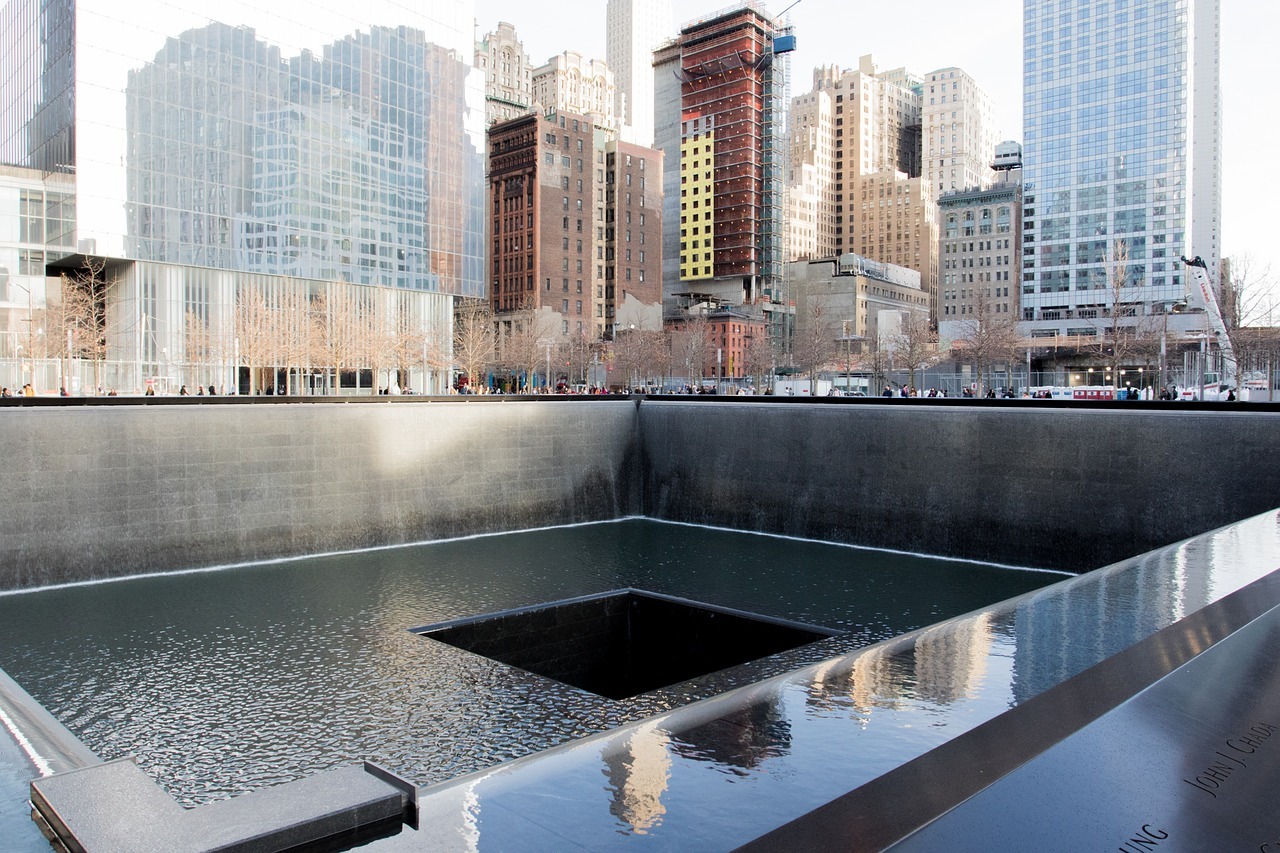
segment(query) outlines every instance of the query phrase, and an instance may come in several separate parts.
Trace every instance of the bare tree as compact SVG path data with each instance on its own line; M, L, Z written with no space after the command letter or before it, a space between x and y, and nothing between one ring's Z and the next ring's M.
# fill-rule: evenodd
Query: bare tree
M810 296L805 302L806 310L803 323L799 323L793 343L793 354L796 365L806 371L814 388L818 372L828 366L836 354L839 331L839 321L830 309L827 298L820 296Z
M643 360L643 333L638 330L624 329L615 333L613 344L613 361L617 382L631 389L636 384Z
M1274 381L1272 377L1277 364L1275 324L1277 320L1276 283L1269 265L1259 265L1251 255L1234 256L1223 263L1227 272L1223 289L1222 309L1228 336L1236 356L1241 389L1249 381L1257 388L1264 383L1270 399Z
M398 385L403 390L409 390L412 365L422 361L425 372L427 359L426 352L429 334L423 319L415 314L412 307L412 294L407 292L392 291L394 302L393 334L391 344L391 355L398 374Z
M309 372L315 358L319 343L314 325L311 321L311 302L309 292L299 287L296 281L286 279L275 301L273 331L278 354L279 366L285 369L286 394L298 394L302 392L302 377Z
M615 368L623 381L633 388L646 383L664 373L664 366L670 362L666 336L661 332L636 329L620 330L614 340L614 350Z
M921 314L911 313L904 316L897 334L891 336L889 343L898 366L908 368L910 378L909 383L912 388L916 386L916 373L921 372L938 363L941 358L941 354L938 348L938 336L931 326L928 317Z
M1229 331L1252 327L1270 327L1276 325L1278 308L1276 293L1277 283L1269 265L1260 264L1249 254L1231 257L1224 262L1227 271L1226 286L1223 290L1222 309L1225 321Z
M215 362L215 346L214 336L206 320L193 311L188 310L184 323L185 355L186 360L191 369L191 379L198 383L203 382L204 376L202 370Z
M1135 281L1130 274L1128 244L1126 240L1118 239L1112 243L1113 266L1108 270L1105 305L1095 309L1099 314L1090 321L1096 332L1095 343L1086 349L1102 364L1116 386L1120 387L1122 371L1125 367L1149 363L1159 348L1161 332L1156 326L1156 316L1145 314Z
M454 328L454 349L455 361L466 377L473 393L482 374L493 364L496 356L496 336L491 313L486 303L481 299L460 298L455 309Z
M663 377L670 372L670 367L672 363L672 342L669 334L662 330L647 329L643 331L641 374L646 383L660 383Z
M757 390L765 387L765 377L770 375L775 365L776 352L772 343L769 339L765 325L752 326L748 332L743 355L744 359L744 368L747 373L755 378L755 383Z
M990 372L996 364L1013 360L1016 356L1021 341L1014 313L997 310L997 304L988 291L980 293L973 304L974 312L968 319L958 324L960 333L953 342L956 360L971 364L980 383L979 393L990 387Z
M599 353L598 341L593 340L585 330L581 334L568 336L564 348L565 359L572 381L581 381L584 385L588 380L588 373L594 357Z
M861 369L871 374L870 387L870 393L877 393L885 387L890 349L883 340L879 333L869 336L863 341L858 360Z
M709 324L705 314L698 312L687 315L676 324L671 333L671 360L676 369L684 369L689 381L695 388L700 385L711 348Z
M375 389L389 388L391 384L390 376L384 387L382 374L384 369L390 370L396 362L395 344L396 328L390 289L381 287L371 289L368 310L362 314L359 326L364 359L372 371Z
M60 338L66 338L69 330L71 345L67 356L90 360L93 365L94 389L102 386L102 374L107 355L107 293L112 283L106 274L106 263L102 259L86 258L82 267L76 271L61 274Z
M342 372L349 371L354 372L357 394L361 387L361 372L370 362L371 332L375 327L380 334L380 323L376 320L379 310L376 288L332 281L317 297L311 309L314 324L321 328L316 337L316 349L324 353L316 358L334 371L333 386L340 393Z
M340 393L342 370L353 362L354 349L354 335L351 325L353 297L349 286L339 282L330 282L322 289L313 302L311 314L312 322L316 329L317 360L331 371L331 388Z
M446 388L454 363L453 330L449 318L441 318L433 312L425 326L424 348L426 353L426 365L428 369L444 375Z
M277 338L274 311L268 304L265 294L257 287L242 285L237 293L235 323L241 361L248 369L250 394L259 393L265 386L269 370L273 372Z
M540 368L549 371L549 363L554 358L558 364L561 345L558 315L546 309L539 309L530 307L504 316L500 325L503 330L500 336L500 362L512 372L518 391L531 394L535 389L535 378ZM555 385L555 377L549 374L546 378L547 388Z

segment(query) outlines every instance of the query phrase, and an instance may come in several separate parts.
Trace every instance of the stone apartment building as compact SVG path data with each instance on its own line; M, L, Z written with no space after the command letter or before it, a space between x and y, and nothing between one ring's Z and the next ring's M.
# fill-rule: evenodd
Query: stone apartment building
M939 330L942 338L951 339L964 335L967 327L980 317L1002 317L1015 323L1019 318L1019 264L1022 227L1022 181L1020 167L1000 172L996 183L989 188L945 193L938 202L941 231L939 246L940 267Z

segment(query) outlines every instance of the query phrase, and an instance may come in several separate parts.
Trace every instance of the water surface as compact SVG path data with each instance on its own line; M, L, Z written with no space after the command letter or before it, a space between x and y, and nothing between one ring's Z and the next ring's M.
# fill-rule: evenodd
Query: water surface
M1061 579L1058 575L639 520L615 522L0 596L0 666L104 759L128 755L187 807L303 776L345 761L373 759L424 785L546 748L986 606ZM748 665L620 702L594 696L409 633L410 627L624 587L635 587L842 630L845 634Z

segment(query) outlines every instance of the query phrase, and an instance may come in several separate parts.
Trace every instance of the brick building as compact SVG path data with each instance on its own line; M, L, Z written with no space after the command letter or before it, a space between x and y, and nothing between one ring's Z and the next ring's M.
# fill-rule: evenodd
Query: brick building
M610 334L620 309L631 302L638 317L644 314L643 305L660 318L661 187L647 177L661 174L661 154L655 150L618 142L614 132L594 125L586 115L553 111L495 124L489 131L490 303L500 322L511 324L537 313L544 334L597 340Z

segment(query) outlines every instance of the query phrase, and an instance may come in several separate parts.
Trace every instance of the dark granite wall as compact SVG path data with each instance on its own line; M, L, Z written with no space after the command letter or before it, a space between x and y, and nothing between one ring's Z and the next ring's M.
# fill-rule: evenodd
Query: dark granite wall
M634 461L635 405L633 400L582 402L334 404L93 406L5 408L0 419L0 589L40 585L611 518L633 513L638 503Z
M4 407L0 416L0 590L609 518L632 514L964 558L1083 571L1280 506L1280 411L1170 408L885 405L863 400L821 403L596 399L487 403L399 401L394 404L152 405Z
M1086 571L1280 506L1280 413L1256 410L1195 411L1186 407L1077 407L881 405L860 401L856 405L711 403L649 400L639 409L645 512L651 517L1019 565Z

